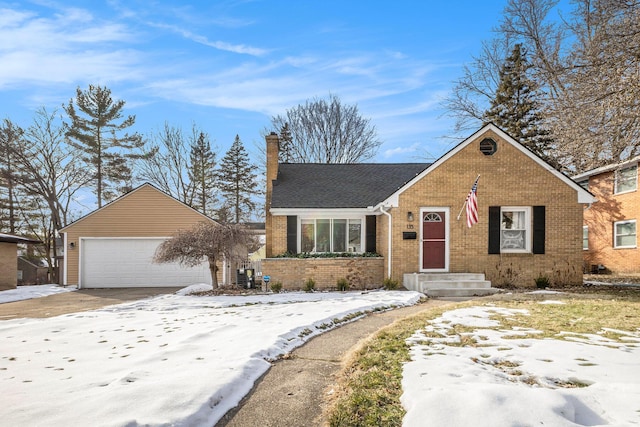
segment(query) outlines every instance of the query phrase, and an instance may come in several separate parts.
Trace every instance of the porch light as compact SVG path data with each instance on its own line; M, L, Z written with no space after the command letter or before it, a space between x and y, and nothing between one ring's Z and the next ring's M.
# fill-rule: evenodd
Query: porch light
M414 220L414 216L412 212L410 211L408 211L407 214L407 221L412 222Z

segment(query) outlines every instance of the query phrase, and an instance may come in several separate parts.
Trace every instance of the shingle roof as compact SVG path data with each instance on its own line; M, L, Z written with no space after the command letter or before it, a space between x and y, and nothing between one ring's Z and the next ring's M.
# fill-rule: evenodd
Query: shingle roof
M272 197L271 208L364 208L377 205L429 166L429 163L408 163L394 164L374 163L348 164L284 163L279 165L278 179L274 182Z

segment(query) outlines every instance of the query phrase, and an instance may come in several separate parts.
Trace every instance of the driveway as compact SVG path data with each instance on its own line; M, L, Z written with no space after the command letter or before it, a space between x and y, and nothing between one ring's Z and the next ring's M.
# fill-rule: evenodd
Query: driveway
M174 293L182 287L152 287L150 288L90 289L86 289L61 293L39 298L0 304L0 320L7 320L17 318L43 318L56 316L64 314L86 311L97 309L110 305L143 299L158 295Z

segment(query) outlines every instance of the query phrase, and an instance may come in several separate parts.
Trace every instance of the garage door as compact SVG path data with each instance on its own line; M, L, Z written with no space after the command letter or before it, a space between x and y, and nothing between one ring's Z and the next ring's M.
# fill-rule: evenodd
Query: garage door
M197 283L211 283L208 261L194 268L183 267L178 264L156 264L152 262L157 246L165 239L159 238L99 238L94 239L85 238L80 241L80 259L81 275L80 286L85 288L141 287L186 286Z

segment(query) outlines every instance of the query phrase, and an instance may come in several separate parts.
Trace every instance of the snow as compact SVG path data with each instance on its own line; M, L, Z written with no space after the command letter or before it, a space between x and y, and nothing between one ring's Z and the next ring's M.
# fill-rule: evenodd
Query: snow
M403 426L526 426L540 425L565 426L623 426L640 425L640 328L635 331L614 331L624 336L618 342L596 334L563 334L565 340L531 338L540 331L521 328L514 330L487 329L499 326L499 322L490 316L503 316L526 315L527 311L485 306L453 310L432 321L423 329L416 332L410 339L412 361L404 365L402 403L407 411ZM455 324L474 328L470 335L478 340L479 346L454 346L460 339L457 334L447 335Z
M47 284L43 285L25 286L20 286L16 289L12 289L3 291L0 291L0 303L12 302L29 299L37 298L64 292L75 291L76 287L63 287L53 284Z
M103 426L212 426L250 391L254 383L270 366L269 361L289 352L312 337L332 328L349 314L417 303L422 294L402 291L373 291L340 293L286 293L269 295L200 297L184 295L166 295L108 307L98 310L64 315L45 319L22 318L0 322L0 419L3 425L26 426L98 425ZM197 286L181 293L203 288Z

